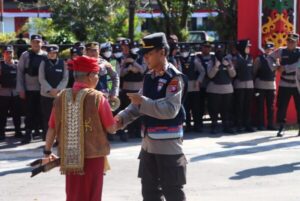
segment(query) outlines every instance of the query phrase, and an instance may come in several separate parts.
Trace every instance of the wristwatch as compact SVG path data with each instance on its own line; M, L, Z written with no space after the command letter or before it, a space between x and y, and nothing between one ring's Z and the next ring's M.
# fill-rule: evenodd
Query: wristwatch
M50 150L45 150L44 148L43 153L45 155L49 155L53 152Z

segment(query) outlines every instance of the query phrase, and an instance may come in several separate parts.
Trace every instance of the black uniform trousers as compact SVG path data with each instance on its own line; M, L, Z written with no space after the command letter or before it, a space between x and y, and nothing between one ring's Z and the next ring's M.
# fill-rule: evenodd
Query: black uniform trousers
M221 115L222 123L224 129L229 128L230 126L231 121L230 120L231 115L230 115L233 98L233 94L232 93L228 94L222 94L208 93L208 108L209 114L211 118L212 122L212 127L214 127L217 125L218 117L219 113Z
M41 96L41 110L43 118L43 138L45 139L48 128L48 123L51 113L53 105L54 98L49 97Z
M293 96L297 113L297 118L299 126L300 124L300 95L297 89L298 88L286 87L279 87L277 101L277 105L278 109L277 114L277 122L280 124L284 124L286 121L286 116L287 110L291 97Z
M207 95L206 88L200 88L200 95L199 99L200 99L199 103L199 107L200 113L199 112L200 120L199 124L202 128L203 126L203 116L205 115L207 103Z
M153 154L142 150L139 157L140 161L138 177L141 178L142 187L142 191L143 201L164 201L163 197L168 201L186 201L185 194L183 190L183 185L186 184L186 167L187 161L184 154L175 155L171 155Z
M275 90L259 89L257 89L255 90L258 95L256 98L257 108L257 115L256 120L257 118L257 126L262 127L266 124L264 122L265 118L265 107L266 105L267 117L267 125L271 127L272 125L273 127L274 115L274 110L275 94Z
M253 101L254 89L235 89L235 114L236 119L235 121L238 128L242 127L246 127L247 128L251 127L252 122L251 121L252 111L253 105Z
M127 126L128 132L128 133L131 137L135 137L140 138L141 136L141 122L140 118L138 118ZM136 93L139 91L127 90L123 90L123 88L119 95L121 103L120 110L124 110L131 102L127 95L127 93Z
M186 112L186 123L187 127L190 127L191 125L191 117L193 117L194 125L195 128L199 128L202 127L202 116L200 116L200 109L199 105L200 99L200 95L199 91L194 91L196 92L188 92L184 103L184 107Z
M19 133L20 135L21 131L20 129L21 123L21 101L19 97L20 96L0 96L0 135L4 136L5 132L6 120L7 120L8 112L9 111L11 116L12 116L16 134Z
M33 130L37 131L41 128L43 127L42 124L42 117L40 101L41 94L40 96L40 91L26 91L26 96L25 103L26 107L25 122L26 133L26 137L30 137L31 131Z

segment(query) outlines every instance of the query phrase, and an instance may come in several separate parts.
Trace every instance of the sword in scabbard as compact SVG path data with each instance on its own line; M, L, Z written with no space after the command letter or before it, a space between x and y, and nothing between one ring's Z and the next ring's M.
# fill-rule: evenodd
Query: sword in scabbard
M33 168L31 172L31 177L33 177L41 173L42 172L47 172L56 167L60 166L60 158L58 158L45 164L42 164L43 159L38 159L28 164L28 166L33 167Z

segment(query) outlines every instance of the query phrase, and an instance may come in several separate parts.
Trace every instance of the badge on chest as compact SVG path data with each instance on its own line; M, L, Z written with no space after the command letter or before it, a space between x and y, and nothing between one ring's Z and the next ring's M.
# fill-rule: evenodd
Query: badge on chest
M162 78L160 78L158 82L157 91L157 92L161 91L163 87L167 82L168 81Z

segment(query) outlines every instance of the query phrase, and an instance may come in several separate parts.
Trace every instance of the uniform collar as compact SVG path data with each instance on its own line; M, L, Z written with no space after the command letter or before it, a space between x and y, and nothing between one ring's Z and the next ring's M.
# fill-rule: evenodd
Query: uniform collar
M160 77L164 75L166 72L169 76L170 75L168 71L169 65L170 67L170 63L167 61L166 62L163 69L159 72L157 72L153 70L152 73L151 72L153 78L156 77Z

